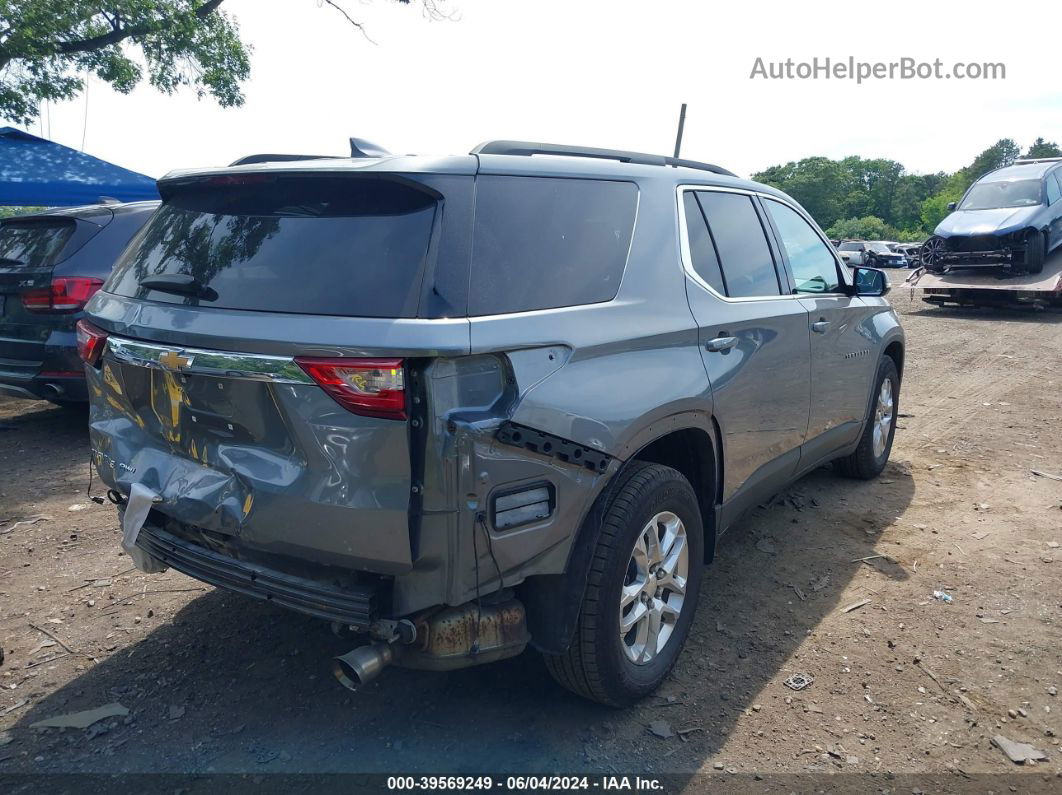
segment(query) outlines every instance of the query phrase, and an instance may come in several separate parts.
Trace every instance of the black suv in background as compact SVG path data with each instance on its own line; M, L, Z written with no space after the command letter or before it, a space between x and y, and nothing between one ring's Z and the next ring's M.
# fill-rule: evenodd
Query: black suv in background
M102 286L120 252L158 206L159 202L139 202L126 204L107 204L59 209L6 219L0 222L0 393L30 399L39 398L61 403L87 401L84 368L77 352L75 325L88 299Z

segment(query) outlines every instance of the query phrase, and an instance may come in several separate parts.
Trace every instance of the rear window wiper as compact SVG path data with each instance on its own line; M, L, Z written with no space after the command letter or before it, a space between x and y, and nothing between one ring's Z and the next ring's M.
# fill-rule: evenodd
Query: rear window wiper
M216 291L205 285L193 276L184 274L161 274L146 276L140 280L140 286L152 290L174 294L191 296L211 301L217 299L218 295Z
M11 266L16 267L25 266L26 263L22 260L16 258L4 257L0 257L0 266Z

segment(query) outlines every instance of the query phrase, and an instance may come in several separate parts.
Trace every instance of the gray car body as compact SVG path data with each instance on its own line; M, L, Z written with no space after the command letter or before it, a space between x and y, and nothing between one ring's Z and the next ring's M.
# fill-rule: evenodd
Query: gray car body
M903 331L885 299L840 293L735 300L719 296L697 277L690 261L680 194L691 189L735 191L782 201L810 218L790 199L773 188L705 171L584 159L482 155L450 158L400 157L259 164L203 173L361 171L442 176L514 175L630 181L639 187L637 214L627 265L614 301L494 316L397 319L295 315L191 307L98 293L89 306L91 321L113 335L100 370L89 368L91 444L102 479L124 495L138 481L159 494L157 513L234 539L268 558L378 574L392 585L389 616L403 616L437 605L459 605L490 591L516 586L527 603L533 643L549 651L566 646L575 615L550 593L583 588L594 531L583 520L622 467L637 457L664 458L670 441L682 439L686 472L701 497L709 559L717 536L746 510L808 471L855 449L867 417L878 361L890 354L902 369ZM410 380L415 411L409 422L360 417L340 410L320 388L290 370L290 358L298 355L371 357L400 356L419 363ZM189 450L164 410L138 411L130 403L138 376L122 369L124 359L178 392L234 372L233 358L211 364L211 351L245 354L236 382L259 390L235 412L218 398L217 413L232 416L252 442L211 442ZM549 518L503 532L489 526L489 548L474 534L497 494L544 481L555 489L555 508ZM593 469L504 441L498 435L510 423L602 456L603 467ZM183 374L169 373L156 359L171 350L194 359ZM293 440L270 445L269 421L286 422ZM738 344L725 352L708 353L707 340L733 335ZM771 234L774 256L785 264L776 236ZM199 406L211 408L205 388L198 391ZM812 323L828 323L827 333L812 333ZM837 259L842 280L852 278Z

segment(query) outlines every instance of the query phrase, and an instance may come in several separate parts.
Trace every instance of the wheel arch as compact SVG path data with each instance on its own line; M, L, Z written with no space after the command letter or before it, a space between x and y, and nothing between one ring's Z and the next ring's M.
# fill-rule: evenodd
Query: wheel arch
M673 467L689 480L698 498L704 530L704 564L710 563L714 556L718 527L723 465L720 430L713 416L690 424L659 423L656 427L666 429L656 437L639 439L640 445L613 473L579 524L564 573L530 577L518 586L518 595L525 606L532 645L541 651L553 654L563 653L572 641L600 528L599 518L615 492L629 476L637 463L655 463Z

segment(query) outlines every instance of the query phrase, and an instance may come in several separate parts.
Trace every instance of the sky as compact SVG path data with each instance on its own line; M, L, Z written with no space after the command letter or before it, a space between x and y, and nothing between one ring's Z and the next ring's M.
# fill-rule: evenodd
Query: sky
M125 96L92 79L86 96L51 107L34 131L156 178L175 168L221 165L252 152L347 153L349 136L364 137L398 153L458 154L485 140L503 138L672 153L680 102L689 104L682 156L717 163L745 176L771 165L815 155L889 157L916 173L956 170L1001 137L1014 137L1024 148L1038 136L1062 141L1062 90L1058 76L1057 5L1037 0L1021 4L1022 25L967 2L776 2L772 0L739 3L603 0L449 0L439 5L456 13L453 20L426 20L419 6L379 0L336 0L365 25L374 45L320 0L226 0L222 8L238 20L244 40L252 45L252 74L242 108L224 109L189 90L166 97L145 84ZM750 79L755 62L806 61L814 58L889 62L907 57L922 61L1005 63L1007 79L986 81L948 79L867 81Z

